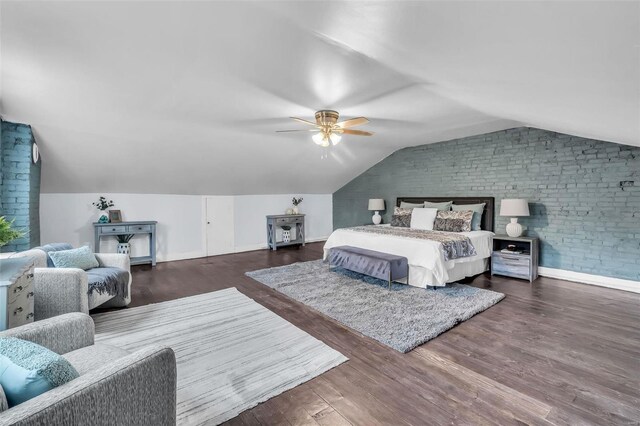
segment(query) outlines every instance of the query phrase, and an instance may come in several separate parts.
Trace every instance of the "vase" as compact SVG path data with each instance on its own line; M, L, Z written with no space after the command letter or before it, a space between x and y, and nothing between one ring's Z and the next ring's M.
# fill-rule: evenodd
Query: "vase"
M290 238L291 234L290 235L290 230L283 230L282 233L282 240L284 243L288 243L290 242Z
M130 254L130 243L118 243L117 248L117 253L120 254L126 254L128 257Z
M100 211L99 212L97 222L100 223L107 223L109 222L109 218L108 211L104 210Z
M295 214L299 214L300 212L299 208L298 206L294 206L293 209L293 213Z

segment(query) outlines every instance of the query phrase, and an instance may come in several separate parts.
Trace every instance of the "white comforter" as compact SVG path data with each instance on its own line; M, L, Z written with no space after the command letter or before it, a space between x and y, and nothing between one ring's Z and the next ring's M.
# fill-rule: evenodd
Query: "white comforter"
M433 286L444 286L449 280L449 272L456 264L476 261L490 257L491 253L493 232L485 231L475 231L460 233L469 237L476 250L477 256L468 257L445 261L441 247L441 243L435 241L354 231L345 228L335 230L328 239L324 246L324 259L326 259L330 248L345 245L363 248L406 257L410 266L409 285L420 287Z

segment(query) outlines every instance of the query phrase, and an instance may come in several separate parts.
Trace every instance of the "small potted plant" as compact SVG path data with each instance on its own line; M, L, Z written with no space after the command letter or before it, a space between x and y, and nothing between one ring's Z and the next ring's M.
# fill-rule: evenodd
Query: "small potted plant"
M107 210L115 205L112 200L107 201L107 200L104 196L100 196L98 201L91 204L99 210L99 213L97 223L109 223L109 216Z
M282 242L287 243L291 242L290 241L291 233L290 235L291 226L287 225L285 225L281 227L282 229Z
M14 240L21 238L27 234L21 230L13 229L13 224L14 220L10 221L6 220L5 216L0 216L0 247L4 246Z
M121 235L117 235L116 238L118 242L117 249L117 253L122 254L130 255L130 244L129 242L134 235L132 234L125 234Z
M302 203L303 199L302 197L299 198L293 197L292 201L293 207L294 205L293 210L294 214L299 214L300 212L298 205Z

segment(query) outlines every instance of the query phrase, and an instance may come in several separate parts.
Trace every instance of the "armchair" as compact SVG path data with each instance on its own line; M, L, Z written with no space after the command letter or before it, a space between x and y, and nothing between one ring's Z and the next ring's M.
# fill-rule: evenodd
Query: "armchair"
M52 267L48 260L48 255L40 247L14 254L14 256L29 256L35 259L34 282L34 291L36 295L34 301L34 316L36 321L71 312L89 313L89 310L98 307L125 307L131 302L131 284L130 261L128 255L109 253L94 253L99 263L99 267L116 267L130 272L127 286L126 297L114 296L104 293L93 292L89 294L89 289L87 273L81 269L73 268L58 268Z
M45 425L89 424L94 425L174 425L176 421L176 365L175 354L171 348L160 346L150 346L131 353L119 348L104 344L94 344L94 323L88 315L80 313L71 313L0 332L0 337L14 337L34 342L64 356L79 371L80 377L74 380L0 413L0 424Z

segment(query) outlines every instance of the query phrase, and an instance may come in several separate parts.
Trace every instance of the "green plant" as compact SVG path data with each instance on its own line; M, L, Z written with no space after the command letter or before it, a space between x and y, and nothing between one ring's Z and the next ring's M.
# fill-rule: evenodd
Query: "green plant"
M20 238L26 235L26 232L13 228L14 220L10 221L6 220L5 216L0 216L0 247L1 247L16 239Z
M284 230L288 230L287 231L291 229L291 226L287 225L284 225L280 227Z
M106 197L101 196L97 202L92 203L92 205L96 207L99 210L104 211L108 209L109 207L113 207L115 205L112 200L107 201Z
M120 235L117 235L116 238L118 242L118 243L122 244L127 243L131 240L134 235L132 234L124 234Z

